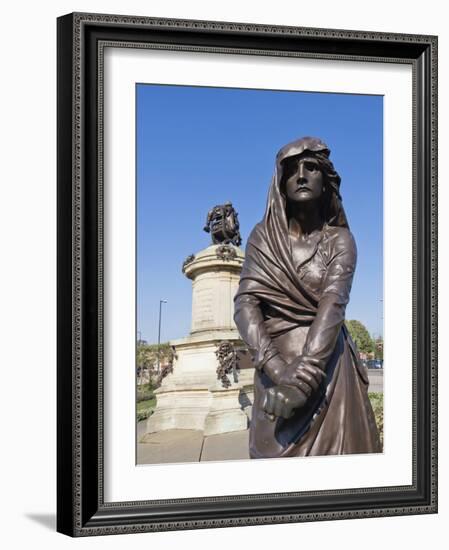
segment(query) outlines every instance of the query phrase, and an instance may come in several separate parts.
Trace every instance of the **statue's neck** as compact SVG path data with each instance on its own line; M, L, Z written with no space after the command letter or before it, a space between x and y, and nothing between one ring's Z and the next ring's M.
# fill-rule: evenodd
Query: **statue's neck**
M291 236L299 237L304 235L308 235L317 230L321 230L324 224L324 220L318 207L317 209L315 204L310 208L301 204L301 208L289 208L287 214L289 222L289 232Z

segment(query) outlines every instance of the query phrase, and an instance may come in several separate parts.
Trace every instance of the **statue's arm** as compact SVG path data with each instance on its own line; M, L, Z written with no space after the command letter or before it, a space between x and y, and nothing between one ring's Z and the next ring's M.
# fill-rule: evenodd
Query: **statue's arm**
M326 365L334 350L345 316L345 311L348 301L357 258L356 248L353 238L348 230L340 228L331 247L331 258L328 265L316 316L308 332L303 349L303 353L287 366L287 371L293 371L300 382L309 386L310 390L305 392L308 396L318 389L325 376ZM288 383L286 386L277 386L268 390L264 406L266 414L289 418L295 409L304 405L306 399L297 393L292 395L293 390Z
M272 340L265 327L260 300L254 294L246 293L236 295L234 306L234 319L240 334L248 349L251 355L255 368L261 370L266 366L268 362L277 357L280 359L279 352L273 344Z
M291 389L290 401L296 406L304 404L311 392L318 387L318 383L306 381L304 376L296 377L296 365L290 368L272 341L265 327L260 301L254 294L237 294L235 301L235 311L234 318L240 334L250 352L255 368L267 375L278 388L288 385Z
M331 247L331 255L326 274L316 316L309 330L303 350L302 359L306 364L312 365L324 370L329 359L333 352L342 326L345 318L345 311L349 298L357 257L356 245L350 231L345 228L340 228Z
M211 220L212 214L212 210L210 210L207 215L207 216L204 228L203 229L204 231L209 233L210 232L210 228L209 225Z

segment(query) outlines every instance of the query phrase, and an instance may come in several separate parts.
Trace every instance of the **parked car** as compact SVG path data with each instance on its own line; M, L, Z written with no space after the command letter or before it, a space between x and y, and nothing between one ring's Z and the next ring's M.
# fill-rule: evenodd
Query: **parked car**
M378 359L375 359L367 361L367 367L370 369L382 369L383 367L383 361Z

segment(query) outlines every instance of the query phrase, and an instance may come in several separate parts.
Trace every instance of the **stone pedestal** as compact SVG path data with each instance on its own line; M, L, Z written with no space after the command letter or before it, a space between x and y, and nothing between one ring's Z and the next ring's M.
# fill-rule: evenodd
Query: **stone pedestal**
M231 245L213 245L196 254L194 259L184 266L184 274L192 280L192 308L191 335L216 331L235 331L234 337L239 338L237 329L233 319L234 309L233 300L238 288L241 270L244 258L242 250Z
M210 388L211 399L209 412L205 419L204 432L204 436L222 433L243 430L247 428L248 422L248 418L240 406L239 400L240 388L224 388L217 385L215 388Z
M201 430L208 435L247 429L248 417L245 411L248 399L242 404L240 399L243 386L247 391L249 378L253 374L245 369L245 375L235 382L232 373L228 377L231 384L226 389L217 378L217 370L219 363L216 352L222 342L230 342L239 353L241 367L248 367L248 358L233 319L233 300L238 287L240 274L244 256L242 250L232 245L212 245L189 259L184 265L183 271L192 281L192 319L190 336L169 342L175 349L176 356L173 365L173 372L166 376L157 392L157 408L146 424L148 433L169 429L192 429Z

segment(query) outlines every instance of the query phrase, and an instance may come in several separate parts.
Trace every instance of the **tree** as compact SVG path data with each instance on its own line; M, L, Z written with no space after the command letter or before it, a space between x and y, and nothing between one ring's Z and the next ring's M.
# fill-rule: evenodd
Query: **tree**
M150 386L154 386L160 377L160 372L158 372L158 365L161 369L173 363L174 353L172 346L168 343L162 343L158 346L157 344L149 344L139 341L137 345L136 354L136 358L137 374L140 379L140 384L142 384L144 371L148 374Z
M374 342L365 326L361 322L357 320L347 320L346 325L353 340L357 346L359 351L363 353L372 353L374 350Z
M155 358L153 353L149 348L148 344L139 341L137 346L136 353L136 358L137 374L140 379L140 386L143 382L144 372L148 372L149 380L150 384L151 384L154 371Z

